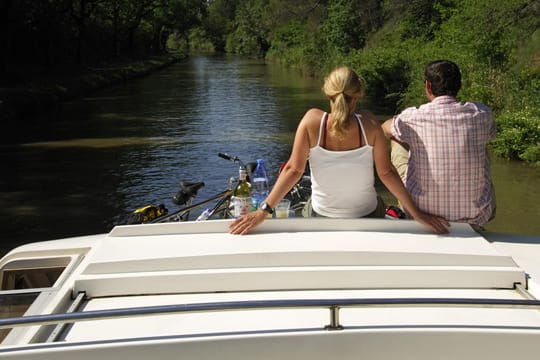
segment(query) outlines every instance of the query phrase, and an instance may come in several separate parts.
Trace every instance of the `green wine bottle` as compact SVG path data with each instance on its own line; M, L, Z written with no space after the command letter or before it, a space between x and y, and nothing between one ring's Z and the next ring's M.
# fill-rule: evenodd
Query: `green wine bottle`
M252 204L251 197L251 186L247 179L247 171L245 167L241 166L239 170L239 182L233 192L233 199L234 209L233 216L236 218L242 215L244 215L251 211Z

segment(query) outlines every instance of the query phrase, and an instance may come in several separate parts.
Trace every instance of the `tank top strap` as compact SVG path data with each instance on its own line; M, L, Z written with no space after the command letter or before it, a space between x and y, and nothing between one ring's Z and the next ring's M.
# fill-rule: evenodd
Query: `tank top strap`
M326 126L328 117L328 113L325 112L322 117L321 120L319 132L319 136L318 138L317 145L322 147L325 148L326 142ZM322 139L322 143L321 145L321 141Z
M369 145L368 140L367 142L367 137L363 126L360 115L359 115L355 113L355 116L359 124L361 132L360 139L359 139L362 144L362 140L362 136L364 141L363 142L365 145Z

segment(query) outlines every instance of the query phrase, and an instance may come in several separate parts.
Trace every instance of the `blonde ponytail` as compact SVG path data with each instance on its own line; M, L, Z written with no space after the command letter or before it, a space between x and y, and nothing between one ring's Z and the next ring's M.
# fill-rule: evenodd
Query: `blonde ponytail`
M334 120L331 130L334 133L342 134L344 131L350 114L353 109L349 108L351 101L354 97L360 98L363 93L363 88L360 80L358 76L350 67L343 66L335 69L325 78L325 82L323 88L325 94L333 103L332 116Z

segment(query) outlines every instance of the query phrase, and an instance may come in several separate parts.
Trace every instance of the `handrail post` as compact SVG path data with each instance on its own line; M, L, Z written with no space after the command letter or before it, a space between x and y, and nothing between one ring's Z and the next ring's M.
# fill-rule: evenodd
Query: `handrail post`
M517 292L526 299L531 300L538 300L520 283L514 283L514 287Z
M339 324L339 310L340 310L339 306L333 305L329 307L330 313L330 324L325 326L325 330L343 330L343 326Z
M72 303L66 311L67 314L72 313L78 310L85 299L86 295L86 292L82 291L77 294L77 295L75 299L74 299ZM59 325L58 323L50 334L46 341L47 343L56 341L68 323L60 323Z

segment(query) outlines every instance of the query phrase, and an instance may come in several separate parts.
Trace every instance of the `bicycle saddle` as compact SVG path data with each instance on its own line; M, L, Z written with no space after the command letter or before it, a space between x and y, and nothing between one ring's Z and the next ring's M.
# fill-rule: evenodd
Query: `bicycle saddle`
M180 181L180 189L174 196L172 200L177 205L184 205L196 195L197 195L197 191L205 185L204 182L190 182Z

